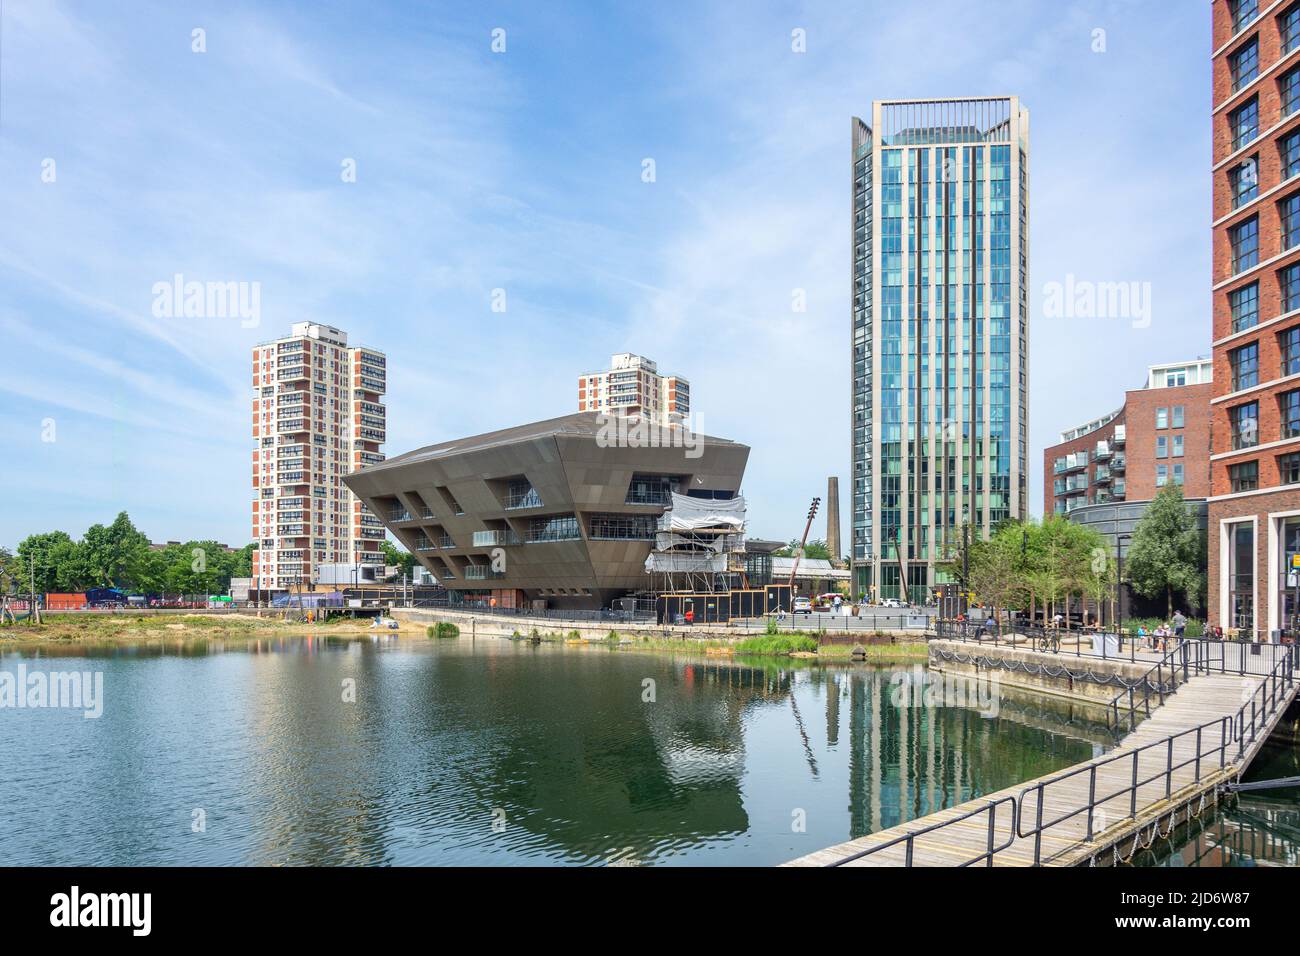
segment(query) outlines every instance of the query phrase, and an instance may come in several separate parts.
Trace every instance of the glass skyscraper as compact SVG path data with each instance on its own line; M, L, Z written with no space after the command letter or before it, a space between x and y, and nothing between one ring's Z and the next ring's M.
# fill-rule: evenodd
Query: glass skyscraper
M1027 515L1028 268L1029 115L1016 97L873 102L871 123L852 118L853 578L856 592L868 598L905 597L922 602L945 577L935 565L956 552L966 523L974 535L985 535L1000 521Z

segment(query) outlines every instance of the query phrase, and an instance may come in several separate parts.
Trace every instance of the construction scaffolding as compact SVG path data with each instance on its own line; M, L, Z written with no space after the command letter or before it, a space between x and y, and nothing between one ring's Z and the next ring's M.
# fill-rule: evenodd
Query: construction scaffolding
M746 507L742 496L726 500L701 499L673 493L671 505L658 520L655 545L645 562L645 569L652 579L652 588L660 592L717 592L730 590L734 575L744 573Z

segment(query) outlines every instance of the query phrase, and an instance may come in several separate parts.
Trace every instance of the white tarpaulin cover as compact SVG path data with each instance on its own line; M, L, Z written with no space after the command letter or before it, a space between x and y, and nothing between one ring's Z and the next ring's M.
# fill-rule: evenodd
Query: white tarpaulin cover
M655 551L683 550L694 551L706 549L711 551L720 552L726 550L744 550L744 536L738 533L691 535L662 531L656 533Z
M739 496L729 500L717 500L694 498L673 493L671 509L665 512L659 523L660 531L691 531L708 528L729 527L739 530L744 528L746 513L744 498Z
M650 573L689 572L725 572L727 568L727 556L723 554L697 553L670 553L652 552L646 559L645 570Z

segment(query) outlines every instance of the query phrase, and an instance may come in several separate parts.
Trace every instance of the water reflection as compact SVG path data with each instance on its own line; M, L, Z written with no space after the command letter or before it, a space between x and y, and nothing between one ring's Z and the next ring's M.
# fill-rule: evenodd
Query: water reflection
M261 642L66 648L22 652L29 668L104 670L106 710L100 721L56 711L0 711L0 754L13 772L0 781L1 863L124 864L487 864L520 863L774 864L1084 760L1105 745L1093 718L1078 707L1003 694L990 718L977 706L935 706L904 692L921 672L912 668L786 666L502 641L340 641L284 638ZM13 669L16 653L0 654L0 668ZM205 827L195 832L195 810L202 810Z
M1292 787L1246 792L1230 798L1216 811L1208 811L1181 832L1176 832L1174 842L1162 842L1135 856L1131 864L1177 867L1215 867L1300 866L1300 788ZM1269 745L1262 751L1245 778L1249 782L1300 776L1300 750L1293 746Z

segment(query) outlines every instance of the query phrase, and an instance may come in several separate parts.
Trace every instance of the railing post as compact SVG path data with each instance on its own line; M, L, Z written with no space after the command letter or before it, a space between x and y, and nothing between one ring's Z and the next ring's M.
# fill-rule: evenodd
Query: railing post
M905 866L911 868L913 861L913 838L911 834L909 834L905 844Z
M987 841L987 851L986 864L989 868L993 866L993 850L995 839L995 826L997 806L997 801L990 803L989 812L989 821Z
M1166 798L1169 798L1172 792L1173 751L1173 736L1170 736L1167 741L1167 760L1166 783Z
M1034 866L1040 865L1041 853L1043 806L1045 794L1045 785L1040 783L1038 787L1036 814L1035 839Z
M1220 758L1220 770L1226 766L1226 749L1228 742L1228 723L1231 718L1226 716L1221 719L1221 735Z
M1087 841L1091 842L1093 837L1096 778L1096 766L1094 763L1090 768L1088 812L1087 819Z
M1137 801L1138 761L1139 753L1136 749L1133 753L1132 781L1130 807L1130 816L1135 819L1136 817Z
M1198 726L1196 730L1196 744L1195 771L1194 782L1200 782L1200 773L1202 742L1202 727Z

